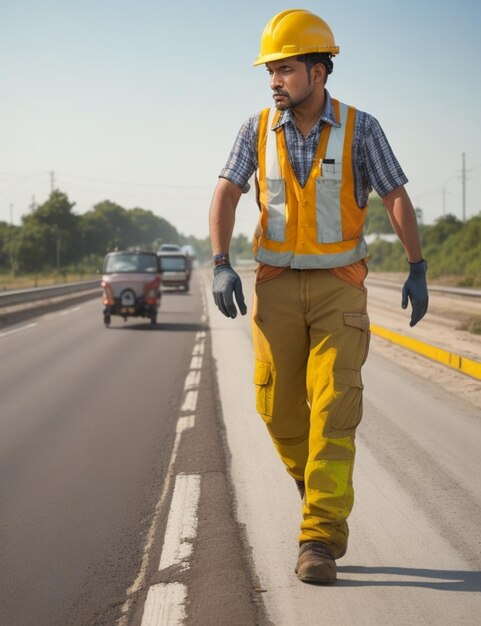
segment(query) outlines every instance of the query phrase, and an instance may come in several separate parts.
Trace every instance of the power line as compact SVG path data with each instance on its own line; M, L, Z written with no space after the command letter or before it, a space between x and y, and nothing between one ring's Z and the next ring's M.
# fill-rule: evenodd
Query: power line
M457 177L454 175L444 181L444 182L437 185L429 190L420 193L416 193L416 198L417 198L432 194L432 193L436 193L443 189L448 182L452 180Z
M63 172L56 172L62 176L102 183L109 184L145 187L155 187L165 189L200 189L198 190L212 189L212 186L188 185L183 184L181 185L161 183L150 183L121 180L123 181L115 180L98 178L85 176Z
M22 178L9 185L3 189L0 189L0 193L8 190L27 181L36 176L49 176L50 190L53 191L56 185L59 177L78 179L102 184L138 187L153 188L176 191L181 190L188 190L198 192L212 191L212 186L158 183L107 179L93 177L58 171L43 171L27 173L15 172L0 172L0 176L10 177L13 176L21 176Z
M35 172L37 173L32 173L17 181L0 190L0 193L3 193L19 185L23 184L23 183L46 173L42 172Z

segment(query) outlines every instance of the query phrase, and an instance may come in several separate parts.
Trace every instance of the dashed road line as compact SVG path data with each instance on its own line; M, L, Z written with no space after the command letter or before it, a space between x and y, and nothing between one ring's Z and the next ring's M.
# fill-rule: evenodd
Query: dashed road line
M22 327L0 333L0 338L1 338L14 334L27 330L36 326L37 326L37 323L30 323Z
M186 617L185 608L185 603L187 596L187 591L186 586L180 583L154 584L149 589L144 610L141 626L177 626L182 624Z
M137 577L126 593L126 597L117 626L127 625L135 594L145 585L148 565L157 527L157 522L172 480L172 470L176 459L182 433L194 426L199 384L204 352L205 330L196 334L189 371L184 382L184 400L180 410L181 414L177 420L176 435L163 487L156 505L144 547L142 561ZM197 528L197 511L200 494L200 475L179 473L176 477L172 502L159 564L159 571L181 562L184 568L189 567L188 559L191 554L193 541ZM141 626L176 626L182 624L185 618L185 606L187 591L185 585L175 582L150 585L145 604Z
M80 307L76 306L78 307L70 308L65 310L60 313L61 316L65 316L77 311L81 310L81 307Z
M175 486L164 540L164 544L159 564L159 571L180 563L184 564L184 569L189 567L187 560L191 555L193 547L192 542L196 535L197 527L197 512L200 494L201 477L197 474L179 474L176 478Z
M189 389L186 393L185 397L184 402L181 408L181 412L194 412L197 404L198 389Z
M201 369L202 363L202 356L200 355L194 355L192 358L190 366L191 371L192 370Z
M135 580L126 593L126 599L121 610L121 616L117 622L117 626L126 626L134 595L138 591L144 586L150 554L154 541L157 528L157 521L170 485L172 474L172 469L176 459L181 436L184 431L194 426L194 415L179 417L176 430L176 435L169 463L166 474L166 478L159 498L157 502L144 546L141 564L139 571Z
M201 374L200 370L191 370L187 376L185 383L185 389L199 388L198 387L200 379L200 374Z

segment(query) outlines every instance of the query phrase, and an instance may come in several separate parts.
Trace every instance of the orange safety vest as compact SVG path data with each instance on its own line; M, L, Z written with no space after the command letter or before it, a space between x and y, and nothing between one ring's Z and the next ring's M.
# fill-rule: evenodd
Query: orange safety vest
M311 171L305 186L301 186L290 163L283 128L272 130L277 124L280 113L274 108L261 111L259 126L258 153L259 166L257 173L261 211L261 234L257 241L256 260L269 265L299 269L331 268L349 265L367 256L367 248L363 235L363 228L367 206L363 208L358 206L355 195L352 161L352 148L356 110L333 99L336 117L341 123L339 128L325 122L321 131L319 143Z

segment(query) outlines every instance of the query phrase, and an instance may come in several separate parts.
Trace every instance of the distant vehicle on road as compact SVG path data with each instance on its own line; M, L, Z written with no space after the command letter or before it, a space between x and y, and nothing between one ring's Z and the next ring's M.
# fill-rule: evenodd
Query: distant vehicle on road
M159 248L158 253L167 252L182 252L182 250L180 246L176 244L167 243L163 243Z
M189 291L189 286L192 269L192 259L187 255L180 251L176 252L162 251L158 253L162 275L162 283L164 287L171 287L182 288L185 292Z
M126 321L128 317L145 317L150 319L151 324L156 324L158 310L160 306L162 277L158 254L151 252L141 252L140 251L117 251L107 254L104 261L101 285L103 292L102 300L104 307L103 313L105 326L110 326L112 315L122 316Z
M191 258L194 259L196 258L196 252L193 246L191 245L183 245L181 249L182 252Z

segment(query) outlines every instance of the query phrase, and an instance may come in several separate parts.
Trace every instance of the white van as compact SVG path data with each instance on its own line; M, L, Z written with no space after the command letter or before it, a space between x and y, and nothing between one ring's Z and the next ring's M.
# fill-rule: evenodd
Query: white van
M180 252L171 252L163 251L158 253L161 269L163 287L171 287L182 288L185 292L189 291L189 285L190 281L192 260L189 256Z

